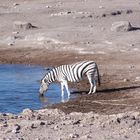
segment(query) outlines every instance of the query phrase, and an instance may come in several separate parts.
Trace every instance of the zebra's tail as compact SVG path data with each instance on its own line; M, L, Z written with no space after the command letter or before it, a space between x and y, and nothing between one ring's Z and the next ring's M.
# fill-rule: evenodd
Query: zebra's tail
M101 84L99 71L97 64L96 65L97 71L98 83L99 87Z

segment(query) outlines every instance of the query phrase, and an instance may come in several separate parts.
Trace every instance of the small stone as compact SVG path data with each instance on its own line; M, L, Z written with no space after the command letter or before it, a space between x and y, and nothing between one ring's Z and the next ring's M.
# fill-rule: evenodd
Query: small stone
M111 16L112 15L114 16L118 14L115 12L111 12Z
M127 78L123 79L124 82L128 82L129 80L130 79L125 79Z
M15 127L16 131L19 131L21 129L20 125L16 124Z
M54 126L54 130L56 130L60 127L57 125L56 125Z
M52 7L47 5L46 8L50 8Z
M119 22L115 22L112 24L111 31L120 32L124 32L132 30L132 24L131 26L130 22L126 21L117 21Z
M104 12L102 15L102 17L106 17L107 16Z
M28 108L27 108L23 110L22 113L23 114L29 114L33 113L33 110L32 110Z
M20 128L21 129L20 125L16 124L13 129L12 132L15 133L19 133Z
M135 67L136 66L132 65L128 67L131 69L134 69Z
M99 8L99 9L103 9L104 7L100 5Z
M67 14L71 14L73 12L69 11L68 10Z
M129 8L126 12L126 14L130 14L134 12L130 9Z
M78 138L80 136L77 134L70 134L69 137L72 138Z
M31 126L32 129L37 128L37 124L32 123Z
M133 44L128 45L131 47L132 47L136 46Z
M40 125L45 125L45 122L40 122Z
M13 46L15 44L13 43L8 43L8 46Z
M82 120L77 120L79 121L76 121L72 124L75 125L80 124L80 121Z
M120 123L121 121L121 119L119 118L117 118L117 122Z
M135 78L135 81L140 81L140 76L139 76Z
M24 21L15 21L13 24L13 28L16 30L27 30L33 28L34 28L36 27L31 24L31 23Z
M95 27L93 25L89 25L90 29L91 28Z
M8 126L7 122L3 124L3 127L8 127Z
M123 12L121 11L114 11L116 12L111 12L112 17L113 16L119 15Z
M15 32L17 31L11 33L15 34L19 34L19 32Z
M90 18L94 17L92 15L88 15L89 19Z
M13 6L18 6L20 4L16 3L13 3Z

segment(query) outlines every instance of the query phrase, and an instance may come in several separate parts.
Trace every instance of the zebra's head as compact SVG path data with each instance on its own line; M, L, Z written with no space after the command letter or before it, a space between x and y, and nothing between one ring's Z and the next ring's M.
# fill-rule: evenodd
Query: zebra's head
M42 97L44 93L44 92L48 90L48 87L49 85L46 79L42 79L40 82L40 86L39 93Z

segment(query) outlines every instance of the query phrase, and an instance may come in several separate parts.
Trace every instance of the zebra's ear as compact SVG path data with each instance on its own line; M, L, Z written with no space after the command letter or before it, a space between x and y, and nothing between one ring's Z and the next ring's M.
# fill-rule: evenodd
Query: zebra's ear
M44 68L46 71L49 71L53 69L55 67L48 67Z
M48 80L44 79L44 82L47 83L47 81Z

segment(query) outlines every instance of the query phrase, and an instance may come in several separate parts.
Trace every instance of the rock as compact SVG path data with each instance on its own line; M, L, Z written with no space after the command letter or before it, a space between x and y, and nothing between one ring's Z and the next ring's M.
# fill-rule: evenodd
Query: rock
M27 108L26 110L25 108L21 114L22 117L26 119L30 120L30 119L35 117L34 114L33 110Z
M33 129L38 127L38 124L32 123L31 126L32 130Z
M16 30L26 30L31 29L36 27L31 24L31 23L24 21L15 21L13 24L13 28Z
M129 69L134 69L135 67L136 66L133 65L129 66Z
M80 121L82 120L78 120L74 122L73 125L81 124L80 123Z
M121 123L121 119L119 118L118 118L115 120L119 123Z
M13 6L18 6L20 4L16 3L13 3Z
M27 114L25 115L29 114L32 114L33 112L34 111L28 108L24 109L22 112L22 114Z
M13 46L15 44L13 43L8 43L8 46Z
M135 78L135 81L140 81L140 76L139 76Z
M77 134L70 134L69 137L72 138L78 138L80 136Z
M107 16L104 12L102 15L102 17L106 17Z
M59 129L59 126L57 125L55 125L53 129L55 130Z
M16 131L19 131L21 129L20 125L16 124L15 127Z
M117 21L119 22L115 22L112 24L111 31L120 32L124 32L132 30L132 26L131 26L130 22L126 21Z
M8 127L8 126L7 122L4 122L3 127Z
M130 79L125 79L127 78L123 79L124 82L128 82L129 80Z
M119 15L123 12L121 11L117 11L109 13L113 16Z
M129 8L126 12L126 14L130 14L134 12L130 9Z
M40 125L45 125L45 122L40 122Z
M16 124L15 125L12 131L14 133L19 133L20 128L21 129L20 125Z

